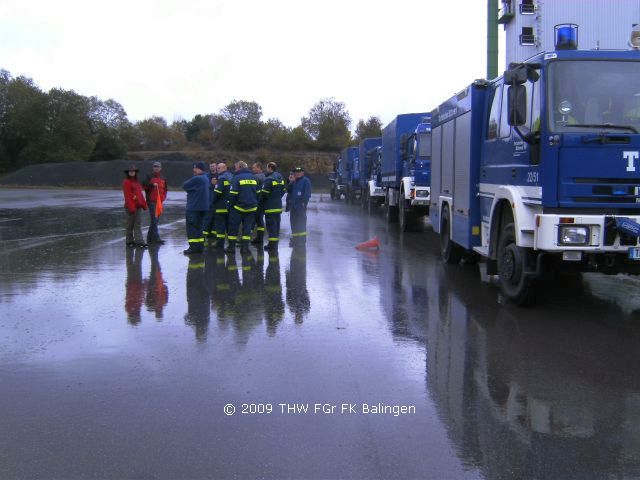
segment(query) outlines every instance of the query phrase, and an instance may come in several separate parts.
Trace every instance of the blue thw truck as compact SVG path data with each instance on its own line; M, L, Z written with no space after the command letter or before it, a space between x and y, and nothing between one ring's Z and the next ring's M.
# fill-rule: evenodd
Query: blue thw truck
M382 137L376 137L372 138L367 138L361 141L359 145L359 165L360 197L363 209L371 210L373 206L379 205L380 201L384 199L384 192L380 185L376 185L376 175L379 170L379 163L376 163L379 159L382 142Z
M329 174L329 178L331 185L330 196L332 200L340 200L340 197L345 194L346 168L346 162L342 160L342 156L338 156L334 162L334 171Z
M425 134L430 135L430 127L426 126L430 120L430 113L398 114L383 130L382 143L381 184L385 192L386 219L390 223L398 221L401 230L406 231L414 228L418 219L428 214L430 191L429 177L430 163L430 157L428 153L429 149L420 149L416 142ZM425 128L418 135L417 130L418 124L424 124Z
M640 86L640 50L577 50L571 41L571 33L565 31L553 52L541 53L524 62L511 64L503 76L491 81L478 80L439 106L432 112L432 157L430 218L434 231L439 234L441 255L447 263L456 263L463 255L479 257L488 275L498 275L502 295L518 304L531 303L536 288L549 275L565 272L640 273Z
M343 149L340 156L345 168L345 196L347 203L353 203L359 197L360 189L359 148L354 146Z

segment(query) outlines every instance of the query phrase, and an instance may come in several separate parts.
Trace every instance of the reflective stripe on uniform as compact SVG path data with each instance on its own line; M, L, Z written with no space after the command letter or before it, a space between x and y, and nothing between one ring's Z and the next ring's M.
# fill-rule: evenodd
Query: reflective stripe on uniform
M279 238L277 237L269 237L268 240L270 242L278 242L279 240Z
M229 193L234 195L238 195L240 193L236 191L230 191Z
M292 235L293 237L306 236L307 234L307 232L301 232L299 233L293 233Z
M248 240L252 239L251 238L250 236L244 236L243 234L242 239L243 241Z
M225 180L223 182L224 187L225 186L229 186L231 183L229 181Z
M203 268L205 267L205 263L203 262L199 263L191 264L188 265L188 269L191 270Z
M239 185L257 185L257 181L255 180L250 179L246 179L244 180L239 180Z
M188 239L188 243L204 243L204 238L195 238L193 239Z
M233 236L229 235L227 238L229 239L227 240L235 241L237 240L237 236Z
M265 193L272 193L270 192L272 191L268 190L263 189L262 192Z
M216 208L215 213L228 213L228 209L217 209Z
M234 205L234 208L239 211L243 213L247 213L254 212L257 210L257 207L254 207L249 209L245 209L236 205Z
M214 189L214 192L222 194L223 192L217 189Z
M226 235L224 234L217 234L217 238L220 239L224 239Z
M268 209L264 211L265 214L274 213L282 213L283 209L281 208L277 209Z
M256 230L259 231L265 231L265 228L263 227L257 227Z

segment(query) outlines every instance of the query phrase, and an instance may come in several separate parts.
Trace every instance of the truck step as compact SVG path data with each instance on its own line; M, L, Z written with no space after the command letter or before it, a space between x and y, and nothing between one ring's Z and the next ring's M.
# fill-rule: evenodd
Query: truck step
M489 253L489 249L488 246L475 246L477 247L473 247L473 251L477 252L479 254L484 257L488 257Z

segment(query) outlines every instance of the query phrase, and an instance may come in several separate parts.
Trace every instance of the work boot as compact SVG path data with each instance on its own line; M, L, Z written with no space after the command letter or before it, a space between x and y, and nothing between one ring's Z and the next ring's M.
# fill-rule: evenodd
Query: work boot
M263 244L263 235L264 235L262 231L260 231L256 233L256 235L255 239L254 239L250 242L255 245L259 244Z
M278 247L278 242L269 241L269 243L268 244L264 246L264 250L267 251L277 251Z
M248 245L246 241L242 241L240 245L240 253L243 254L249 254L250 252L250 250Z
M229 239L227 248L224 251L228 253L235 253L236 243L236 241L230 240Z

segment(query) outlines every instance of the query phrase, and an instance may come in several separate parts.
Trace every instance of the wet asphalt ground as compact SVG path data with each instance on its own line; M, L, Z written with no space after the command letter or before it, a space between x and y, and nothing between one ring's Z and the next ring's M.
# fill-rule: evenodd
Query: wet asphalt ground
M124 248L121 192L53 190L0 190L0 478L432 478L437 479L500 478L640 478L640 283L636 278L592 275L562 279L544 290L540 305L525 310L503 303L496 286L481 283L475 266L444 267L439 258L437 240L427 225L422 233L400 234L380 216L367 217L356 207L314 196L309 211L309 240L306 251L292 251L284 238L278 255L229 256L212 253L186 258L182 195L173 192L160 225L166 245L148 250ZM382 246L378 252L356 252L354 246L377 235ZM283 237L290 235L287 216L283 218Z

